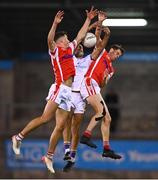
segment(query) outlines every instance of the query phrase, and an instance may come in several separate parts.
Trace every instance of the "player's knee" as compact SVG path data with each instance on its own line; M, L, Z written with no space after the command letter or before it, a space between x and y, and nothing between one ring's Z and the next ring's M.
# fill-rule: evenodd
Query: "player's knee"
M96 116L95 119L97 121L99 121L103 119L105 117L102 115L100 116Z
M103 108L102 115L105 116L106 114L105 106L104 105L103 101L99 102L101 103Z
M41 123L46 123L50 121L50 119L43 115L41 115L40 120L43 122Z
M105 116L106 114L105 106L104 105L103 101L100 101L100 102L102 105L102 111L98 113L101 115L98 116L97 114L95 120L98 121L102 120Z
M63 131L65 127L65 125L63 124L59 124L61 125L56 125L56 130L62 132L63 132Z
M105 123L110 124L112 119L111 120L111 116L105 116Z

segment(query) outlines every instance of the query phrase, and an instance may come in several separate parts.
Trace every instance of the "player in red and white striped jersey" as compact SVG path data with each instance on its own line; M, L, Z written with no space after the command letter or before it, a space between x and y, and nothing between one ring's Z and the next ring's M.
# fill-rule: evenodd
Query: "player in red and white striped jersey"
M97 10L93 10L93 6L90 11L86 11L87 17L84 24L78 33L78 34L74 41L70 43L66 34L62 32L56 33L57 26L62 20L64 15L64 11L58 11L54 19L54 21L48 35L48 43L49 53L51 56L51 60L53 65L55 76L56 83L50 88L49 94L47 98L48 101L45 107L43 114L29 122L22 131L18 134L12 137L13 146L13 150L18 156L20 153L20 145L23 138L29 133L33 130L45 123L51 120L55 113L60 103L63 102L67 105L67 111L63 112L63 116L66 120L71 107L71 87L74 75L75 75L75 71L73 59L73 52L75 48L82 40L85 36L91 21L97 14ZM45 156L44 159L48 169L52 172L54 172L52 165L52 160L50 156L52 157L58 140L62 132L61 130L64 126L64 120L56 123L56 126L53 133L51 137L51 141L53 141L53 152L48 152L48 156Z
M111 158L115 159L119 159L122 157L121 156L117 154L112 150L111 150L109 141L110 129L111 116L110 115L107 107L100 93L100 91L104 84L108 84L107 83L114 73L114 70L112 66L112 62L114 61L124 53L124 52L123 48L119 45L113 45L108 53L104 49L98 59L90 65L90 67L85 76L85 78L81 86L81 94L88 102L94 109L96 113L92 118L86 130L82 136L80 142L96 149L96 145L91 141L91 137L92 131L101 119L101 129L103 141L103 145L104 147L102 156Z
M119 159L122 157L121 156L115 153L110 147L109 140L110 130L110 126L111 118L107 107L100 93L100 89L104 86L112 76L114 74L114 70L112 64L113 60L114 61L122 55L123 55L124 51L124 50L121 46L117 45L112 46L109 52L108 52L104 49L108 41L110 34L110 30L106 27L104 27L103 30L105 34L103 40L100 39L100 42L96 48L96 49L99 48L101 53L97 59L93 62L91 64L85 76L85 78L81 86L81 93L82 97L88 101L88 103L92 106L95 111L95 115L92 118L86 130L82 136L80 142L96 149L96 145L91 141L91 133L94 128L98 123L98 121L102 120L101 125L101 129L103 141L103 147L104 145L102 157L107 157L115 159ZM99 29L98 32L99 34Z
M72 161L69 161L68 163L63 170L66 171L67 171L67 167L70 168L74 165L76 151L79 139L79 130L80 124L83 118L83 116L85 109L85 102L83 102L83 100L80 94L80 87L85 74L88 69L89 66L92 61L91 58L91 56L89 55L83 58L84 52L83 53L83 48L81 44L79 44L75 50L74 55L74 61L76 73L74 77L74 82L73 80L72 87L71 100L73 111L72 131L72 140L70 157ZM63 121L65 122L64 110L68 111L67 110L66 104L62 102L59 106L58 110L56 112L56 122ZM64 135L64 141L70 140L70 138L67 138L67 132L65 134L65 128L63 133ZM55 142L50 140L50 143L48 153L51 152L52 152L52 147L54 147L50 144ZM93 23L89 28L88 30L92 30L91 29L96 27L97 23ZM71 120L72 117L69 117L66 122L68 124L69 119ZM71 129L67 130L71 133Z

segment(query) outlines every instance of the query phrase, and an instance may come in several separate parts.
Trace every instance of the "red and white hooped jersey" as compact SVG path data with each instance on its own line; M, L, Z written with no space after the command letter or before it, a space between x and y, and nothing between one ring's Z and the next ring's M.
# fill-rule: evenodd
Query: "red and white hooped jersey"
M76 40L75 40L70 43L68 48L67 49L63 49L63 48L57 46L54 50L54 52L50 52L50 50L49 49L49 53L51 57L51 61L53 66L55 77L55 82L58 84L65 81L66 80L70 77L73 76L75 76L75 69L73 57L73 53L75 48L76 48L77 44Z
M97 59L98 60L93 61L90 66L85 76L85 77L89 77L94 79L98 84L99 86L103 83L104 79L107 75L111 77L114 73L114 69L110 60L110 58L106 50L104 49L100 55Z

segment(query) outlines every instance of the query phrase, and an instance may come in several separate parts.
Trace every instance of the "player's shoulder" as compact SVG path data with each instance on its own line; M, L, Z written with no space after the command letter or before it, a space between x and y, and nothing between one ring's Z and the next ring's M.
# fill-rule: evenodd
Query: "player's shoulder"
M77 46L77 42L75 38L74 40L69 43L69 47L73 48L72 47L75 49Z
M73 59L74 61L78 61L78 58L74 55L73 54Z
M89 54L87 55L82 59L87 60L91 60L91 54Z

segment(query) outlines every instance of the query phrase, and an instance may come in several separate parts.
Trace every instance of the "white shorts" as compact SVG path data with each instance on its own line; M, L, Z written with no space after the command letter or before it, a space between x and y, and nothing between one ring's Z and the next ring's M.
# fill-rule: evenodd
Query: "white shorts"
M80 90L82 98L85 99L90 96L97 94L100 94L100 90L101 91L99 86L97 82L93 79L88 77L85 77L81 85L81 89Z
M81 113L79 114L83 114L85 112L86 104L81 96L82 95L78 92L72 92L71 96L72 95L71 101L72 99L71 103L71 107L72 106L74 114ZM64 103L61 103L59 106L60 108L66 110L66 108Z
M47 102L49 100L51 100L56 103L60 105L61 104L63 104L65 108L64 109L64 110L69 111L71 110L71 87L65 86L67 85L62 84L59 86L56 85L58 84L52 84L49 90L48 96L46 98Z

